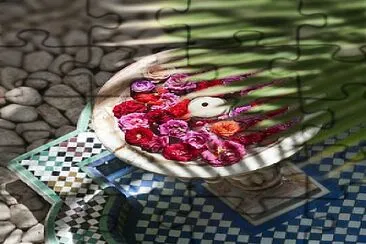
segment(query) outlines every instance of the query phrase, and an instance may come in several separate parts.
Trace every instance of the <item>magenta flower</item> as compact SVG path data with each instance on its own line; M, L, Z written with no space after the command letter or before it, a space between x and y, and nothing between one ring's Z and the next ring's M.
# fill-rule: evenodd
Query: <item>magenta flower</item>
M184 79L188 77L188 75L184 74L174 74L165 82L164 87L168 89L172 92L179 95L180 94L184 94L189 92L195 89L196 88L196 84L191 82L187 82L182 79Z
M145 80L138 80L134 82L133 83L131 86L131 90L135 92L148 92L152 91L156 87L151 81Z
M188 144L197 149L201 149L201 148L205 147L205 145L210 136L209 133L203 130L199 130L201 131L190 131L182 138L184 142Z
M162 135L166 135L175 137L180 138L184 137L187 132L189 128L187 122L186 122L182 120L170 120L165 123L159 126L159 130L161 134Z
M221 78L221 79L225 85L230 84L237 81L241 81L248 78L256 75L262 71L260 70L252 72L249 73L246 73L238 75L226 77L227 78Z
M160 97L163 103L160 105L154 105L150 108L153 110L158 109L167 109L176 104L177 104L180 98L180 97L172 93L163 93Z
M124 131L140 127L149 128L149 125L148 120L145 113L132 113L120 117L119 122L119 127Z
M238 143L231 141L222 141L216 138L211 138L207 144L208 150L202 151L201 155L204 161L211 165L215 167L231 165L238 162L242 159L246 152L244 146Z
M242 105L244 106L240 106L233 109L229 112L229 117L235 117L245 112L246 112L252 108L252 106L250 105Z

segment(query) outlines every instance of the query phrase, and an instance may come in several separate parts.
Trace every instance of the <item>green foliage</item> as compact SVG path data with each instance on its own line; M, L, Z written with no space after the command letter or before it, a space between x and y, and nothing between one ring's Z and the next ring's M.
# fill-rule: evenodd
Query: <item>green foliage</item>
M283 82L248 94L237 99L232 106L246 104L256 99L266 97L272 99L267 103L254 108L250 113L260 113L271 111L284 106L289 106L291 110L286 114L269 119L258 124L256 128L260 129L298 117L304 118L297 130L309 126L322 127L321 131L310 143L317 143L360 124L366 123L366 84L364 76L366 63L366 36L365 32L366 14L366 2L362 0L341 1L337 0L218 0L152 0L151 3L135 4L153 13L157 11L156 19L143 22L130 28L164 28L166 35L158 35L142 41L147 45L168 45L182 47L172 53L173 60L164 66L195 73L190 79L194 81L209 80L251 72L260 72L254 76L226 87L209 88L205 94L213 94L237 91L274 80L283 80ZM364 129L344 141L348 146L356 144L366 137Z
M364 76L366 65L365 51L366 47L365 24L366 20L365 9L366 5L364 1L354 0L343 2L328 0L310 0L297 1L281 0L277 1L261 0L257 1L215 0L203 0L201 1L191 1L188 10L182 1L169 1L171 7L181 11L173 11L168 8L162 11L158 22L170 32L164 39L173 38L175 42L187 43L187 47L178 55L185 55L185 57L169 64L176 67L189 67L195 71L200 68L207 71L193 76L191 80L201 80L212 79L261 70L260 74L228 87L221 87L210 89L208 94L231 92L247 88L253 85L280 79L286 80L282 84L264 88L242 97L238 104L244 104L261 97L281 98L260 107L251 112L269 111L287 105L291 107L291 111L283 116L262 122L258 127L261 128L285 121L295 116L305 116L301 126L322 126L321 133L310 142L316 143L345 131L366 121L366 82ZM366 138L365 131L360 131L357 135L346 141L347 145L357 144L360 140Z

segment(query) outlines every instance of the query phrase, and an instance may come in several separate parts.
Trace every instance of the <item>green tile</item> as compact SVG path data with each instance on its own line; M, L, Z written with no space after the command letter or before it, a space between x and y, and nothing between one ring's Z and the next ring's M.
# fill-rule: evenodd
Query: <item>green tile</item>
M38 165L43 166L47 165L46 164L46 161L38 161Z
M50 166L46 166L45 169L45 171L54 171L54 167Z
M64 162L55 162L55 166L58 167L62 167Z
M48 161L56 161L56 157L54 156L50 156L52 157L49 157Z

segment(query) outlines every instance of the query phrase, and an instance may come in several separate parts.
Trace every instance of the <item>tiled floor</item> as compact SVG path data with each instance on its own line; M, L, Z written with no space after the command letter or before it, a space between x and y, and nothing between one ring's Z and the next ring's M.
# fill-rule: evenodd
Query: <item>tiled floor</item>
M359 148L365 148L365 142L338 153L323 154L320 158L316 152L327 150L327 142L297 154L292 160L309 176L325 189L321 197L303 196L300 204L294 208L284 206L281 214L255 226L241 216L237 208L227 205L222 196L220 198L208 190L206 184L199 180L184 182L170 177L152 173L126 165L105 150L93 132L84 131L89 127L87 123L80 126L79 130L31 152L13 161L10 167L25 181L46 198L53 206L46 224L46 229L50 242L55 241L62 243L197 243L306 243L310 240L314 243L366 243L366 230L364 213L366 204L366 189L362 181L366 173L366 162L362 162L330 178L328 172L344 163L347 158L354 156ZM341 139L354 131L349 131L342 134ZM91 111L85 111L85 116L89 116ZM303 160L305 156L313 156L309 159Z

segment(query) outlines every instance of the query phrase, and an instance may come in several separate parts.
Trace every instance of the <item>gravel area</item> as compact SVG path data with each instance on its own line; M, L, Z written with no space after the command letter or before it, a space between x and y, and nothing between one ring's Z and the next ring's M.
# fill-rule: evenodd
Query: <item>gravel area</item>
M8 170L0 165L0 243L8 244L29 243L44 243L44 224L46 216L50 208L50 204L38 195Z

